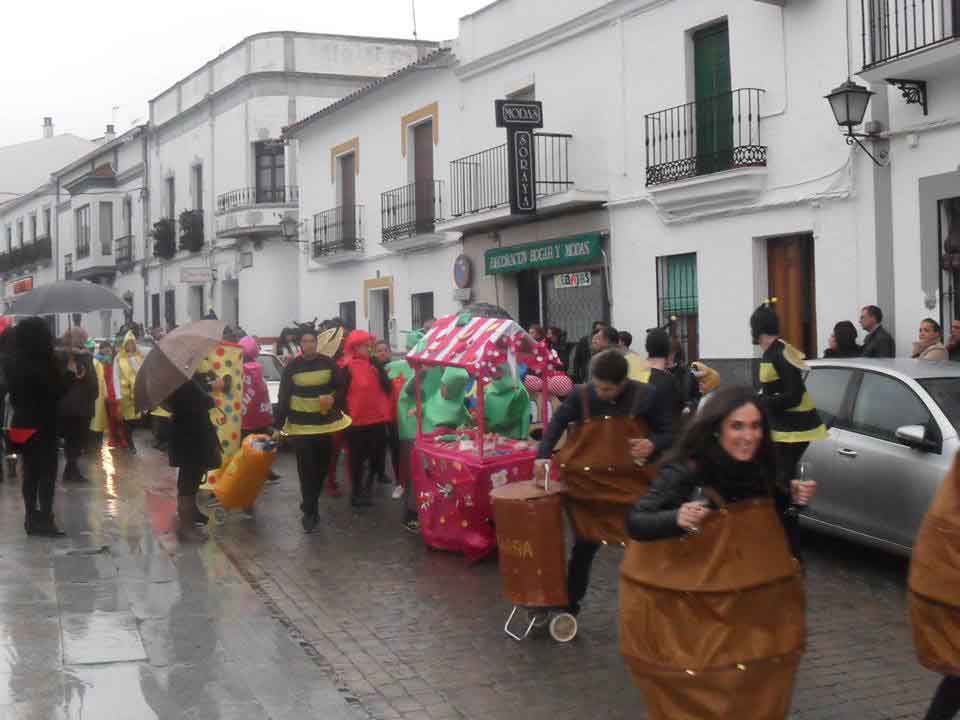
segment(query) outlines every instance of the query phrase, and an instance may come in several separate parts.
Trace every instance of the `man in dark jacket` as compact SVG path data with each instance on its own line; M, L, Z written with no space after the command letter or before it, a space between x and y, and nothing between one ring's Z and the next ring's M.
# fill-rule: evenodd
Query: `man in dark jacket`
M571 354L568 373L576 384L584 384L590 379L590 361L594 351L592 345L593 338L600 329L610 326L604 321L594 321L590 335L582 337L575 345Z
M75 375L76 381L70 384L66 393L59 402L58 411L59 434L64 439L65 463L63 474L63 482L87 482L79 467L79 459L91 438L90 424L95 412L95 406L99 392L97 376L93 367L91 353L83 346L87 335L81 328L75 327L70 329L63 335L57 358L65 369L71 357L76 368Z
M883 315L882 311L878 306L871 305L863 308L860 317L861 327L868 333L865 339L862 350L862 357L869 358L892 358L896 356L894 338L882 327Z

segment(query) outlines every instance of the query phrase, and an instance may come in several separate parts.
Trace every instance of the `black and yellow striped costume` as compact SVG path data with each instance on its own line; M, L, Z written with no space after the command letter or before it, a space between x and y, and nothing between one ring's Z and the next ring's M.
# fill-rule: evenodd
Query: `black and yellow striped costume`
M806 443L827 438L827 431L804 384L803 372L806 368L803 354L782 340L778 338L762 355L759 372L763 402L768 412L772 430L772 440L777 443Z
M343 412L343 390L340 379L340 370L334 360L323 355L317 355L309 359L298 357L290 361L283 374L279 391L276 421L285 433L293 437L306 437L330 434L347 428L351 423L350 417ZM320 412L320 397L333 395L335 399L332 409L325 413Z

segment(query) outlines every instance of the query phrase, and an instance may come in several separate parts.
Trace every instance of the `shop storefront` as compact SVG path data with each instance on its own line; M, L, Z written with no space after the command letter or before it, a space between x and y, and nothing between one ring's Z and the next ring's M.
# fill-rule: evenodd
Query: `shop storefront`
M543 326L556 326L566 331L569 338L578 338L589 333L592 323L597 320L609 320L610 306L602 235L599 231L544 241L489 249L484 254L485 275L502 278L503 306L516 309L516 317L523 327L537 322Z

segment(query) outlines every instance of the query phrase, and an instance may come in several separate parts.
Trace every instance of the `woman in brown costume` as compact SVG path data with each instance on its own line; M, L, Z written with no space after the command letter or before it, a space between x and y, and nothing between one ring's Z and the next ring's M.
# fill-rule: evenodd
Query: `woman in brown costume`
M769 422L750 389L733 387L718 390L664 462L649 493L635 503L626 520L631 540L621 568L620 593L620 648L644 696L650 720L782 720L788 716L796 671L805 645L805 596L799 566L791 552L774 504L775 460ZM808 502L815 488L810 482L795 487L796 501Z
M938 688L924 720L952 720L960 710L960 475L960 457L958 457L937 493L920 529L913 551L909 580L909 605L916 651L921 665L945 676Z

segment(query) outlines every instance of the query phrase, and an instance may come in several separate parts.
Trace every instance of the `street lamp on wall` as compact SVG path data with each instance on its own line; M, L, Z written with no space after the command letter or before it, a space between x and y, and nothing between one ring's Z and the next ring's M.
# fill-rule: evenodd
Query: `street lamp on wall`
M871 98L875 93L849 79L833 90L825 97L828 101L837 123L841 128L846 130L845 142L851 146L855 143L866 153L877 166L883 166L888 163L879 159L865 147L859 138L871 138L871 135L854 132L854 128L861 125Z
M303 241L299 240L300 221L288 216L282 219L279 224L281 235L284 242L294 242L300 244L308 244L308 241Z

